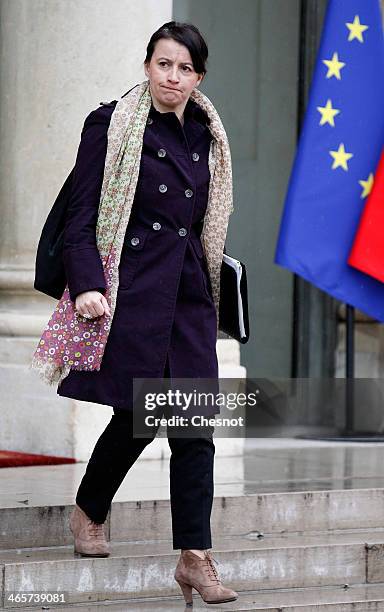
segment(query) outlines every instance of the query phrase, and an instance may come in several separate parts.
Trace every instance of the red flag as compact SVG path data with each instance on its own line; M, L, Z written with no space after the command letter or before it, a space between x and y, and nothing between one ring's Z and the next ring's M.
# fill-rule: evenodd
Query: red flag
M355 235L354 243L348 258L348 263L359 270L383 282L384 282L384 172L384 149L375 174L374 183L361 217L358 229Z

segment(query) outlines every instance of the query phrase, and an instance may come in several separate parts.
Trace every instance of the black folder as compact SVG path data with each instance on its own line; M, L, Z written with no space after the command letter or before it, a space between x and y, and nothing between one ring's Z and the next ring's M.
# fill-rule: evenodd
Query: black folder
M219 329L244 345L249 339L249 326L248 303L247 280L245 264L224 252L221 269L220 299L219 314Z

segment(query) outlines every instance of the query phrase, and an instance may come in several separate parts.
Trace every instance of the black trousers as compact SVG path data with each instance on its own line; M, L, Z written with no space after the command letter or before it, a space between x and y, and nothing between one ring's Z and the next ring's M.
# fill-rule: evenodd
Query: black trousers
M168 442L171 450L170 467L170 494L173 540L173 549L207 549L212 547L210 520L214 491L214 481L213 474L215 447L212 436L214 428L207 426L199 437L175 437L168 435ZM151 438L133 438L133 412L114 408L114 413L109 423L97 442L91 456L76 496L76 502L95 523L103 523L106 519L113 498L129 470L149 443L156 437L156 430ZM164 376L169 377L168 359Z

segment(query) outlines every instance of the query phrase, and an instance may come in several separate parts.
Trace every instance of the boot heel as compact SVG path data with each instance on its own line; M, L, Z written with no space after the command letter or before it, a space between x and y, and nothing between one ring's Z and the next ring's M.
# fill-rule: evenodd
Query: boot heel
M193 605L192 591L192 587L191 585L186 583L179 580L175 580L179 585L182 591L185 601L186 605L191 606Z

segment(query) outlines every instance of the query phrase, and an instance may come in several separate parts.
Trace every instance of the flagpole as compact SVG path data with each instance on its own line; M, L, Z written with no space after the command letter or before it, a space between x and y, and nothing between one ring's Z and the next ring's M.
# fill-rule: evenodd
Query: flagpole
M346 304L346 348L345 375L346 381L345 404L345 428L344 435L349 436L353 435L354 431L354 385L353 381L355 376L355 364L354 341L354 333L355 309L351 304Z
M337 439L346 441L375 442L382 442L384 439L382 432L366 431L361 432L355 430L354 423L355 395L355 340L354 336L355 328L355 307L346 303L346 352L345 375L346 382L345 389L345 428L337 435Z
M358 441L363 442L382 442L384 439L382 432L366 431L361 432L355 430L354 423L355 397L355 309L351 304L346 304L346 317L345 321L346 327L346 336L345 353L346 357L345 364L345 422L344 429L335 435L321 436L321 439L337 440L354 442Z

